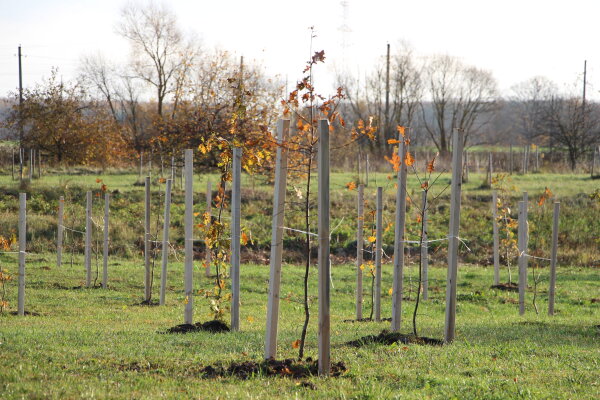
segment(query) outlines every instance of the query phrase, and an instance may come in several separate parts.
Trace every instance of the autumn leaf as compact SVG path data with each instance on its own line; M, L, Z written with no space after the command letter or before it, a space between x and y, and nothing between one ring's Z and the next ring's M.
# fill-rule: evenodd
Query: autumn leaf
M364 263L363 265L362 263L359 268L360 268L361 271L364 271L365 267Z
M249 239L246 233L244 232L242 232L240 241L242 245L246 246L248 242Z
M436 154L431 161L428 162L427 167L427 171L428 173L432 173L435 169L435 162L437 154Z
M423 190L427 190L429 186L429 182L428 181L424 181L421 185L421 187Z
M356 189L356 183L354 181L350 181L352 182L348 182L345 186L347 187L347 189L351 191Z
M300 344L300 340L299 339L292 342L292 348L295 349L299 348Z
M389 144L397 144L402 143L399 140L395 139L388 139L387 142Z
M405 159L405 163L407 166L411 166L413 165L415 160L411 153L407 151L406 154Z
M388 290L388 294L391 295L393 294L393 288L391 288Z
M369 236L367 240L371 243L374 243L376 241L376 237L374 236Z
M254 318L253 316L248 316L247 319L248 322L253 323L255 319Z
M398 131L402 137L405 137L405 127L403 126L398 125L397 128Z

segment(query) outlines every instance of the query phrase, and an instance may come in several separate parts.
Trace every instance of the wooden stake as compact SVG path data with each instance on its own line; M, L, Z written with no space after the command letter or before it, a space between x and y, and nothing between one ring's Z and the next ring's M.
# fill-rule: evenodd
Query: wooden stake
M161 283L159 301L159 305L165 305L165 298L167 279L167 269L169 250L169 240L170 218L171 196L172 185L173 179L167 179L166 183L165 200L163 224L162 258L161 273Z
M489 151L488 170L489 173L487 182L489 187L491 187L492 182L493 168L493 162L492 153L490 152Z
M497 211L498 213L497 205L498 195L495 189L492 194L492 213L493 235L493 252L494 274L494 285L499 285L500 281L499 251L499 229L497 217Z
M206 200L207 205L206 207L206 211L210 217L212 210L212 185L210 180L207 181ZM211 267L210 265L212 261L211 253L211 249L206 245L205 258L205 276L210 278L211 271ZM209 216L209 226L211 223L211 219Z
M511 142L510 146L509 163L509 174L512 175L513 171L513 147Z
M375 261L375 279L374 302L375 322L381 322L381 289L382 267L382 235L383 227L382 229L383 195L383 187L377 187L376 212L376 238Z
M362 308L363 304L363 275L361 267L363 265L364 237L363 228L364 230L364 185L360 184L358 187L357 208L358 213L357 226L357 248L356 271L356 288L355 299L356 319L359 320L363 318Z
M231 282L232 288L231 311L231 331L239 331L240 327L240 259L241 222L240 220L241 204L241 170L242 148L233 148L232 173L232 188L231 207L232 211L231 228Z
M554 314L555 293L556 279L557 253L558 249L558 237L559 221L560 203L555 201L554 206L553 220L552 243L550 272L549 300L548 311L548 315L553 316Z
M187 149L184 156L185 190L185 221L184 225L185 237L185 260L184 283L185 296L184 319L184 323L188 324L192 324L193 320L193 150Z
M19 262L18 287L18 316L24 316L25 306L25 266L26 244L26 193L19 193Z
M87 190L86 197L86 219L85 242L85 248L84 252L86 275L86 287L91 287L92 270L91 269L91 248L92 226L92 192Z
M394 258L393 281L392 308L392 314L391 331L399 331L401 327L401 313L403 290L404 254L406 199L406 191L407 169L405 161L407 148L401 136L398 152L401 162L397 179L397 189L396 204L395 225Z
M109 212L110 194L106 191L104 198L105 201L104 224L103 253L103 270L102 287L106 289L107 288L108 272L108 261L109 239Z
M428 214L427 209L428 205L427 196L427 192L423 191L422 194L422 203L423 217L422 215L423 223L423 237L421 249L422 276L423 300L428 300Z
M318 124L319 138L318 163L318 238L319 242L318 255L318 301L319 305L318 342L318 372L320 376L329 376L330 372L330 262L330 204L329 193L330 189L329 124L327 120L319 120Z
M528 203L527 192L524 192L523 201L519 202L518 238L518 247L519 255L518 259L519 271L519 311L520 315L523 315L525 311L525 293L527 286L527 266L528 262L527 258L528 242L528 234L527 209Z
M145 291L144 300L148 303L151 299L152 279L152 275L150 257L151 250L150 231L151 203L150 178L148 175L145 179L145 213L144 236L144 254L145 276Z
M281 271L283 244L283 232L287 178L287 150L282 146L286 137L288 136L290 125L290 120L279 120L277 126L277 142L274 191L270 266L269 288L268 299L265 350L264 359L275 358L277 354L277 341L280 294Z
M457 129L454 131L453 142L452 167L450 222L448 242L448 266L446 296L445 331L444 341L447 343L453 342L455 335L456 304L457 286L458 254L459 238L461 195L461 188L460 171L462 170L463 132Z
M62 263L62 255L64 224L64 216L63 218L64 210L64 196L60 196L59 201L58 216L57 239L57 267L61 267Z

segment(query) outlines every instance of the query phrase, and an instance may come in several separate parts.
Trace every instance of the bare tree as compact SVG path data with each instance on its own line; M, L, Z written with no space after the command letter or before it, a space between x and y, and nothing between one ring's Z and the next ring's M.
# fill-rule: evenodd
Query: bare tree
M157 99L157 114L162 116L164 103L167 95L174 93L176 101L174 103L175 108L180 97L186 70L190 66L196 52L194 47L191 43L186 43L178 26L175 14L164 5L159 6L152 2L143 7L137 3L129 3L121 10L121 21L117 27L117 33L129 40L132 46L133 56L132 66L138 77L155 88Z
M545 141L546 137L545 124L544 120L548 103L557 92L557 87L552 81L542 76L537 76L511 87L514 95L510 98L513 106L516 125L518 131L527 144L532 144L535 139Z
M424 126L431 139L441 153L447 153L449 149L449 139L454 129L463 129L465 144L489 121L490 114L496 107L497 83L490 72L466 65L456 58L446 55L439 55L431 58L425 69L425 83L429 100L421 103L421 107Z

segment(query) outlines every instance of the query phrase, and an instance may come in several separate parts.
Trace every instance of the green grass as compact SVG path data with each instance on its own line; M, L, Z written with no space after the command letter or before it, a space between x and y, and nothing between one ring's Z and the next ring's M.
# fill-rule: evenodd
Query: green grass
M527 313L523 318L518 316L517 294L489 289L494 272L489 268L467 265L459 266L457 336L453 344L441 347L407 345L348 347L344 342L387 329L390 323L349 323L342 320L354 317L354 266L334 264L332 276L332 360L345 362L349 370L342 377L329 379L309 378L317 389L306 388L293 379L255 377L245 381L233 378L203 379L200 372L203 366L220 362L261 360L263 353L268 280L268 265L243 265L241 273L241 332L220 334L198 333L183 335L167 335L160 332L183 321L183 266L173 259L170 267L166 307L136 306L143 296L143 269L141 260L111 259L109 289L72 289L83 284L84 274L81 257L72 266L54 267L54 254L28 256L26 309L42 315L21 317L5 314L0 315L0 395L1 399L138 398L331 398L366 399L395 398L423 399L596 398L600 395L600 328L600 303L590 301L599 294L600 277L594 268L561 267L558 275L556 317L547 317L547 280L541 284L538 316L533 310L531 289L527 295ZM302 320L301 267L286 264L283 268L279 357L296 357L291 344L300 334ZM442 338L444 320L445 268L433 267L430 300L423 303L418 321L420 335ZM317 357L316 322L317 318L316 267L311 274L312 314L306 356ZM391 285L391 265L383 267L383 316L391 314L391 299L387 292ZM207 300L196 295L194 321L209 320ZM414 300L403 302L403 332L409 333ZM415 267L410 265L405 276L405 290L414 296ZM209 289L213 286L196 268L195 289ZM16 309L16 279L8 283L7 292L12 310ZM17 269L13 256L0 255L2 268ZM365 311L368 316L369 300L366 292ZM548 270L543 268L542 277L548 279Z

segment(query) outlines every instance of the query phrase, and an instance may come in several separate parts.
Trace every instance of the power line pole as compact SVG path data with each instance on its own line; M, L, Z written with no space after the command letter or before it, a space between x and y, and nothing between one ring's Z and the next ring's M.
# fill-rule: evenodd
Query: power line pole
M22 141L23 139L23 131L22 108L23 99L22 78L22 74L21 47L19 44L18 49L18 62L19 84L19 130L20 128L19 137L19 148L21 152ZM20 157L20 179L22 182L23 176L23 157Z

